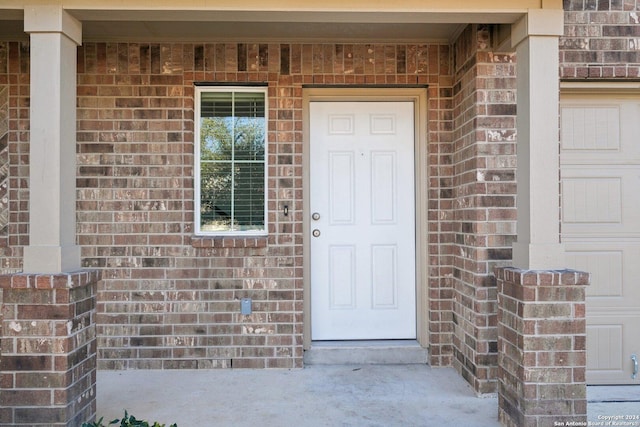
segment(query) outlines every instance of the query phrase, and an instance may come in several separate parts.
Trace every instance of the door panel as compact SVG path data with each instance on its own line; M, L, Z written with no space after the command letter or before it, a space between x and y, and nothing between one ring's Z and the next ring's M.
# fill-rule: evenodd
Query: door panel
M565 245L568 267L591 272L591 284L587 289L586 309L587 323L587 383L592 384L638 384L638 379L632 379L633 364L630 355L640 355L640 334L636 333L640 322L640 262L640 194L637 190L640 183L640 144L636 141L639 130L640 104L631 98L617 98L600 96L573 95L563 97L561 108L562 221L562 239Z
M313 340L397 339L416 338L415 281L414 108L412 102L310 102L310 212L319 215L311 221L311 303Z

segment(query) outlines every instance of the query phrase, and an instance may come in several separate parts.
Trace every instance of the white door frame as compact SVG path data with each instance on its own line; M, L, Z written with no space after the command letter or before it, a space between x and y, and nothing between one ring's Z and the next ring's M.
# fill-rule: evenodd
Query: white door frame
M415 135L414 139L416 232L415 246L416 252L416 305L417 339L422 347L428 348L428 320L429 316L428 279L427 192L428 188L427 153L427 102L426 87L369 87L337 87L313 87L303 88L303 248L303 281L304 303L303 347L308 350L311 346L311 321L310 244L311 236L310 205L310 160L309 156L310 138L309 126L310 120L309 103L315 101L408 101L414 103L414 115Z

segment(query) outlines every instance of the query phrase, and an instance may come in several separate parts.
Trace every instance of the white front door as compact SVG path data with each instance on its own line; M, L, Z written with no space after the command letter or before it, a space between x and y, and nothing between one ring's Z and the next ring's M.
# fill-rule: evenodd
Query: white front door
M311 255L310 270L311 284L312 340L402 339L416 339L414 144L414 104L410 102L310 102L310 175Z
M562 236L566 248L568 267L591 272L591 284L586 289L587 349L587 384L640 384L640 375L634 375L633 355L640 357L640 256L640 146L638 139L640 133L640 103L636 97L624 97L576 94L563 96L561 107Z

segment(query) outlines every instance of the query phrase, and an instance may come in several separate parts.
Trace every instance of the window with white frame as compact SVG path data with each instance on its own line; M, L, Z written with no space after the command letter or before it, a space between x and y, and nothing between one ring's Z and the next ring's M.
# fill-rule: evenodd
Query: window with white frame
M266 235L266 170L267 126L266 113L267 89L260 87L228 87L196 86L195 207L196 235Z

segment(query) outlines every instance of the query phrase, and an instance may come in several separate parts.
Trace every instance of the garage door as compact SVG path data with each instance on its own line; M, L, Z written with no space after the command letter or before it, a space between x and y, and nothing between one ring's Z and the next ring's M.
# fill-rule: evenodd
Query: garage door
M563 94L561 105L561 129L562 237L567 253L567 260L570 267L592 273L591 284L587 290L587 384L639 384L638 376L634 378L634 357L640 353L640 97L584 94Z

